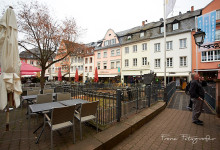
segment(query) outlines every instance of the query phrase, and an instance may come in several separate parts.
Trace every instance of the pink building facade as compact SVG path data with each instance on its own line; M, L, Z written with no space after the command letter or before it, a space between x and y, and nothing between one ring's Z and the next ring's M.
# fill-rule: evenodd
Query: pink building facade
M109 29L105 35L103 40L98 42L97 46L94 52L94 68L98 67L98 71L99 81L106 82L118 82L120 81L121 69L121 56L122 52L121 51L121 47L117 36L113 30L111 29Z

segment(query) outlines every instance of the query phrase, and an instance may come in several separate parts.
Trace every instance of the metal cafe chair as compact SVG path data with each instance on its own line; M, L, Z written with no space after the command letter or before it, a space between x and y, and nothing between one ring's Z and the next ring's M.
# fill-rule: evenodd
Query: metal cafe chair
M98 133L98 126L97 113L97 109L99 101L94 101L96 102L86 103L81 104L81 106L79 112L80 113L75 113L75 115L74 115L77 120L79 120L80 126L80 137L82 141L82 126L81 124L88 121L93 120L95 119L96 121L96 129Z
M72 99L71 98L71 93L57 93L57 101L68 100Z
M64 107L60 108L56 108L52 109L51 119L47 114L44 114L44 124L43 128L45 128L46 123L48 124L51 130L51 149L53 149L53 132L67 127L71 127L72 125L73 131L73 140L75 144L75 134L74 117L73 115L75 111L75 105L72 106Z

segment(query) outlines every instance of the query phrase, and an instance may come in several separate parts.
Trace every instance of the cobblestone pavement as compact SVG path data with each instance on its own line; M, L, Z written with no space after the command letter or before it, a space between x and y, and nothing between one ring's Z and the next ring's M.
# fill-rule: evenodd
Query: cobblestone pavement
M204 125L202 126L196 125L192 123L192 112L187 110L186 109L189 99L183 92L176 92L173 98L174 98L169 104L167 108L163 111L151 121L135 132L127 138L113 148L113 149L117 150L122 149L120 150L126 149L137 150L141 149L142 150L150 150L150 149L154 150L158 149L159 150L197 150L218 150L220 146L220 118L217 118L216 115L211 114L211 112L206 105L205 107L204 105L205 111L201 114L200 119L204 121Z

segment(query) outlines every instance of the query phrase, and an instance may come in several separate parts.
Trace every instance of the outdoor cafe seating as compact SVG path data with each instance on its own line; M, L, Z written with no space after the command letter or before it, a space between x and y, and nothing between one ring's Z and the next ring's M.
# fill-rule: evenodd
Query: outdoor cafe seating
M71 127L72 127L73 135L73 141L75 144L75 134L74 117L73 115L75 111L75 105L71 106L70 106L58 108L54 108L52 109L51 118L46 114L44 114L44 128L46 124L48 124L50 128L51 132L51 149L53 149L53 132L64 128Z
M96 102L85 103L81 104L80 109L78 113L75 113L75 118L79 121L80 127L80 138L82 141L82 123L87 122L91 120L96 120L96 129L98 133L98 129L97 114L97 109L99 101L94 101Z

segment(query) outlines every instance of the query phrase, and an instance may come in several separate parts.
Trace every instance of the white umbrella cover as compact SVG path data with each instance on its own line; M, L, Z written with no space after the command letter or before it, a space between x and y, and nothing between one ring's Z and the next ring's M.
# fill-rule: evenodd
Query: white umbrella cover
M18 48L17 35L17 26L16 17L14 12L12 8L8 8L3 16L0 21L0 44L1 64L1 71L2 73L0 77L0 110L4 109L8 103L7 101L8 99L7 93L13 93L13 98L12 100L16 108L20 105L20 94L22 93L20 77L19 78L21 62L20 61Z

